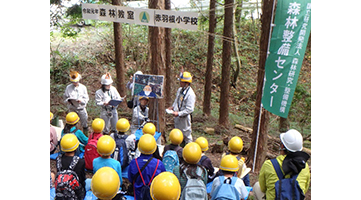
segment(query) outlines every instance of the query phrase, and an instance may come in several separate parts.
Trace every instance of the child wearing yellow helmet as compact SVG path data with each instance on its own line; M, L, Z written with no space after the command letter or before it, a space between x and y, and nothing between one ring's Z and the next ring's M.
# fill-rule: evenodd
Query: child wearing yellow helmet
M222 155L222 159L225 155L231 155L235 156L238 161L239 169L237 173L237 177L242 179L243 180L245 185L248 186L250 186L249 174L250 168L247 168L245 164L245 158L241 156L240 152L241 153L243 149L243 141L240 137L236 136L235 136L231 138L228 143L228 152L227 152Z
M129 181L133 184L134 198L136 200L141 200L143 197L141 191L142 191L142 187L146 186L150 186L152 179L162 172L166 171L162 161L158 159L153 157L153 153L156 151L157 147L156 142L153 136L149 134L144 134L139 140L138 144L138 148L141 154L138 158L132 160L129 165L128 176Z
M169 134L169 139L171 143L171 144L165 146L163 152L162 157L164 158L165 153L169 150L172 150L176 152L178 156L179 160L179 163L182 163L183 161L183 155L182 157L183 148L179 145L182 143L183 139L183 134L181 130L174 128L174 130L173 128Z
M78 199L84 199L85 195L85 163L84 159L77 157L75 153L79 146L79 142L77 138L74 134L65 134L60 142L60 146L61 150L65 154L60 154L57 158L56 162L57 172L55 179L56 197L57 199L62 197L66 199L74 198L72 192L64 192L66 191L73 190L75 193ZM74 171L77 176L77 181L75 176L73 176L74 180L69 178L65 179L66 176L71 177L67 174L66 170ZM73 184L79 184L81 187L73 186L75 187L69 186ZM68 184L64 183L67 181L71 182Z
M182 192L181 196L186 195L184 191L188 181L192 178L196 178L200 180L204 183L204 188L207 183L208 176L207 173L206 169L202 166L197 163L200 161L202 152L200 147L197 143L193 142L186 144L183 150L183 159L185 162L180 165L175 167L173 170L173 172L179 180L181 186ZM202 193L199 194L202 196ZM205 197L203 198L206 198L206 194Z
M58 144L57 133L54 127L50 125L50 154L53 154L55 151ZM54 113L50 112L50 124L53 118L53 114Z
M63 129L61 133L62 138L65 134L70 133L74 134L76 136L80 143L80 147L79 148L80 152L84 152L85 150L85 146L88 142L88 138L87 137L81 130L77 128L77 123L78 123L80 119L77 113L73 112L69 112L66 116L66 124Z
M146 135L151 135L154 139L156 132L156 128L154 124L152 123L146 123L143 128L142 130L143 136ZM158 146L156 144L156 148L154 152L153 153L153 157L158 159L162 161L162 157L160 155ZM136 140L135 142L135 146L138 147L138 144L139 140Z
M112 159L111 156L115 149L116 145L114 139L112 138L108 135L104 135L99 138L97 145L97 150L98 152L101 156L93 160L93 173L95 173L100 169L104 167L109 167L113 169L117 172L120 181L120 185L122 185L122 171L120 163L116 160ZM117 192L117 196L121 196L121 186Z
M104 120L100 118L95 118L92 123L92 127L93 131L90 135L89 138L88 143L85 147L84 157L86 165L86 169L91 171L92 169L93 171L93 160L98 157L100 156L98 152L97 154L97 143L100 137L103 136L102 132L104 128L105 124Z
M156 176L152 182L150 189L150 193L153 200L178 200L180 196L181 192L181 190L179 182L177 178L173 173L169 172L163 172Z
M221 160L220 168L219 168L222 172L223 175L215 178L212 185L212 189L210 194L212 197L212 199L218 197L216 198L222 199L222 191L221 191L225 184L229 184L232 185L228 187L234 187L235 189L236 190L232 190L233 194L227 194L225 195L234 197L231 199L244 199L247 197L248 193L243 181L239 178L236 175L237 172L239 168L237 159L234 156L230 155L225 155Z
M213 180L214 172L214 168L211 161L205 154L205 153L208 149L208 142L206 138L204 137L198 137L195 142L199 145L200 145L202 151L202 155L200 160L198 164L202 165L207 170L208 174L208 182L214 181Z
M129 165L130 161L130 157L131 155L135 155L135 153L133 154L129 153L131 148L134 152L135 150L135 142L133 138L125 134L130 128L130 124L128 120L126 118L122 118L117 121L116 127L117 133L112 133L110 136L115 140L116 144L116 148L113 154L112 153L112 158L113 158L121 163L121 166L123 170Z
M93 176L91 182L91 189L94 195L100 199L102 200L111 199L116 199L117 192L118 192L120 187L121 179L119 179L117 172L113 169L109 167L101 167Z

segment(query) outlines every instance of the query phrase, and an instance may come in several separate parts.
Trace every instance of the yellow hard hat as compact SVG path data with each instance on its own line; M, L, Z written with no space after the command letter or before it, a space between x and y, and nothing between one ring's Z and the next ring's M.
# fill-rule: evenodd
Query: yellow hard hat
M220 169L226 171L234 172L238 171L239 167L237 158L235 156L231 155L228 155L224 156L221 160Z
M104 156L108 156L112 154L114 152L116 145L115 141L114 140L111 136L107 135L104 135L100 137L97 143L97 151L100 155Z
M200 138L197 138L195 142L200 146L202 151L207 151L208 149L208 143L207 139L203 137L198 137Z
M105 123L103 119L99 118L95 118L92 123L92 128L95 133L101 133L103 130L105 126Z
M130 125L129 121L125 118L122 118L118 120L116 124L116 130L121 132L125 132L129 130L130 126Z
M181 144L183 140L183 134L181 130L176 128L172 129L172 130L169 135L169 138L172 144L177 145Z
M201 158L201 154L202 154L201 148L197 143L193 142L189 143L184 147L182 154L183 158L187 163L192 164L197 164Z
M95 173L92 178L91 183L91 189L94 195L98 198L103 200L106 199L111 199L116 196L120 186L120 181L119 176L115 170L113 168L109 167L103 167L98 170Z
M71 71L69 75L71 83L72 82L79 82L79 81L81 77L81 75L76 71Z
M145 96L140 96L139 99L139 101L144 99L145 100L149 100L149 97Z
M142 130L143 134L150 134L154 136L156 131L156 128L154 124L152 123L146 123L143 128Z
M181 82L185 82L192 83L192 78L191 73L184 71L186 72L183 72L180 78L181 80Z
M69 124L73 125L77 123L79 120L80 119L77 113L75 112L69 112L66 116L66 123Z
M149 155L154 153L155 152L157 147L155 139L152 135L148 134L144 134L144 135L140 137L138 144L138 147L139 151L143 154Z
M54 113L50 112L50 120L54 119L53 118L53 114Z
M228 148L230 152L235 153L240 153L242 151L243 147L243 141L240 137L236 136L235 136L233 137L232 137L230 141L228 143Z
M153 200L178 200L180 196L181 192L181 189L180 184L178 179L173 173L169 172L163 172L161 173L155 177L151 184L150 189L150 194Z
M62 152L71 152L75 151L78 147L79 146L79 142L77 138L74 134L70 133L66 134L61 138L61 140L60 144Z

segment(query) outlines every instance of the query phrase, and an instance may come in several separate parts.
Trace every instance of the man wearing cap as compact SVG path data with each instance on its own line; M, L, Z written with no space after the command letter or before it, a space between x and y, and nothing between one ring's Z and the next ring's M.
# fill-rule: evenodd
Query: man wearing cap
M195 94L193 90L190 86L192 82L192 77L190 73L188 72L183 72L180 77L180 87L177 92L175 100L172 106L167 109L172 110L173 110L174 121L175 125L174 126L182 131L184 138L183 143L187 144L188 143L193 142L191 132L192 134L191 123L191 115L194 110L194 109L196 98Z
M131 129L131 133L134 134L137 129L141 127L140 126L143 122L148 120L149 112L149 107L147 106L149 101L149 97L144 96L140 96L139 99L139 103L133 110L132 122Z
M306 153L302 151L303 145L303 138L301 134L297 130L291 129L285 133L281 133L280 136L281 141L280 148L280 155L276 157L276 161L278 162L280 167L285 175L285 178L289 178L291 174L298 174L297 179L298 183L304 194L307 192L310 184L310 170L308 164L306 163L310 156ZM271 200L275 199L275 184L279 179L271 161L272 160L266 160L263 164L260 171L259 176L259 181L254 184L253 189L256 199L259 200L264 199Z
M67 112L76 112L78 115L80 119L81 125L83 128L83 133L88 136L88 125L87 121L88 117L86 106L89 100L89 97L87 92L87 88L83 84L79 83L81 76L77 71L71 71L69 75L70 77L71 84L69 84L66 88L63 96L64 98L64 102L65 102L67 106L69 111Z

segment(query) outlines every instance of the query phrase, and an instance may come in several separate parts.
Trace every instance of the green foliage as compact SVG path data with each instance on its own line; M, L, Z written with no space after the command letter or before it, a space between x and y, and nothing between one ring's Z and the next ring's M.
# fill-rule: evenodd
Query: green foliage
M76 29L69 26L70 25L64 25L66 26L62 26L61 29L62 37L76 37L80 31L80 29Z
M75 68L85 71L92 70L88 73L87 80L95 80L103 70L114 70L114 52L113 27L111 22L93 21L95 28L84 28L72 30L66 28L60 33L51 32L52 47L51 54L51 66L50 71L52 96L56 93L62 94L68 81L68 70ZM230 124L240 124L252 128L255 105L257 72L258 68L259 46L260 30L261 24L259 20L249 20L242 17L237 30L237 34L239 53L242 64L237 82L236 88L230 87ZM203 91L204 76L206 64L208 35L202 31L193 31L178 29L172 29L172 66L173 73L177 73L181 65L190 70L196 75L194 87L199 91ZM123 44L125 56L127 78L139 69L147 71L148 47L148 26L122 24L123 30ZM311 125L310 116L311 103L310 84L306 74L302 70L293 100L289 117L291 128L299 129L302 133L309 134ZM211 112L212 118L218 118L219 106L219 97L221 77L222 49L223 41L220 36L216 36L215 41L212 79ZM270 134L278 134L278 121L275 116L271 115L269 129ZM99 112L93 102L89 102L88 112L97 115ZM221 36L223 32L223 19L217 23L216 34ZM205 16L202 22L204 27L208 27L208 20ZM61 41L54 42L62 36L64 45L57 46ZM199 94L198 107L202 104L201 99L204 94ZM232 58L232 65L236 66L236 60L233 53ZM310 51L305 56L310 61ZM67 109L60 105L58 109ZM201 116L202 110L197 108L199 113ZM210 127L216 124L211 122Z
M66 12L65 11L65 16L68 17L72 18L73 19L77 19L82 17L82 12L81 5L77 4L74 5L68 8Z

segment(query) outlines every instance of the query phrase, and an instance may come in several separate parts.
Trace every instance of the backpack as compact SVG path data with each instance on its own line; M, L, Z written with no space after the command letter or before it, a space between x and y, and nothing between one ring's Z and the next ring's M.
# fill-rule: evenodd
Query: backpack
M123 169L125 169L129 164L131 160L129 157L130 156L129 151L127 148L126 143L125 141L128 136L129 135L123 135L121 136L116 133L114 133L114 138L116 143L116 147L114 152L111 157L116 160L120 162L122 170Z
M139 165L138 164L137 159L135 159L136 165L138 169L139 174L143 183L143 186L141 187L140 194L139 198L136 198L135 193L134 191L134 199L148 200L152 200L150 193L150 186L153 179L157 170L159 164L159 160L157 158L157 164L155 168L154 172L147 186L147 183L146 185L141 172L142 170L139 169ZM149 163L148 161L147 163ZM144 168L143 169L144 171Z
M165 167L166 171L174 173L173 172L173 170L175 166L179 166L179 158L176 152L177 151L172 150L168 150L164 155L162 161Z
M98 140L102 135L103 134L99 134L99 136L95 138L94 139L94 134L91 134L89 138L91 138L88 142L86 146L85 147L84 157L85 163L85 168L89 170L93 170L93 160L98 157L100 157L100 155L97 151L97 144Z
M236 177L232 177L232 180L231 178L230 183L224 183L228 181L226 180L224 176L219 176L219 180L221 184L218 188L216 188L211 199L212 200L240 200L240 195L239 191L235 188L235 183L236 183L238 178Z
M58 171L56 176L55 181L56 199L72 199L76 200L78 199L78 195L84 197L85 191L84 192L84 187L80 184L78 175L73 171L80 158L78 156L74 156L73 159L68 168L63 170L62 167L61 161L62 155L59 155L57 159L57 171Z
M185 186L182 191L181 195L180 200L207 200L208 198L206 187L206 186L201 178L193 178L187 175L185 170L184 174L186 175L187 179L186 185ZM203 167L202 170L204 170Z
M206 160L207 156L203 155L199 161L198 164L201 165L202 165L202 163Z
M298 175L299 174L292 175L291 178L284 178L284 174L281 170L280 166L276 159L271 159L271 161L279 179L275 184L275 200L302 200L306 197L305 196L302 190L299 185L298 181L296 180Z

